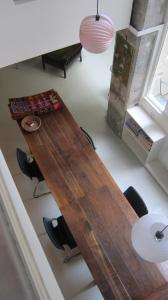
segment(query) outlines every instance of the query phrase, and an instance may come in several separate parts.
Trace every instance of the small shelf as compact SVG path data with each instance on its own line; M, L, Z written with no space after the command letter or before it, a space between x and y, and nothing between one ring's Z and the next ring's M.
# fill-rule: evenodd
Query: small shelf
M148 156L148 152L144 149L138 141L135 135L130 131L128 127L124 126L122 137L122 138L128 146L135 154L142 163L145 164L145 160L146 161Z
M133 131L126 125L125 126L127 131L128 129L128 131L139 145L139 146L143 148L143 149L146 153L147 156L150 150L146 149L145 147L138 138L138 137L135 133L134 135Z
M166 134L148 114L139 106L135 106L135 107L128 109L126 113L125 122L123 127L122 138L124 141L145 167L151 174L160 185L167 194L168 192L168 171L159 159L159 154L163 146L166 139Z

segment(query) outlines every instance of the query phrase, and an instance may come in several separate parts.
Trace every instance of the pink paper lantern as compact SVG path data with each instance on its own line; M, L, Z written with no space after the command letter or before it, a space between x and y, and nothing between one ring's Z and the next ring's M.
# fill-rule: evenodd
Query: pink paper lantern
M111 20L108 16L104 15L99 15L99 20L96 20L96 16L95 15L91 15L84 18L81 23L80 28L79 38L82 45L87 51L94 53L101 53L105 51L110 45L112 41L112 39L114 35L114 29L113 24Z

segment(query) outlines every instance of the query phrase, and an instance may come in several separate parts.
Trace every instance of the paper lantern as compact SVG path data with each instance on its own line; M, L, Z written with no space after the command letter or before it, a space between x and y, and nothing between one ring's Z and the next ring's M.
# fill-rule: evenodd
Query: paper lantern
M111 44L114 33L114 29L113 24L111 20L108 16L104 15L92 15L84 18L81 23L80 28L80 34L79 32L80 41L83 47L88 51L94 53L101 53L107 50L110 45Z

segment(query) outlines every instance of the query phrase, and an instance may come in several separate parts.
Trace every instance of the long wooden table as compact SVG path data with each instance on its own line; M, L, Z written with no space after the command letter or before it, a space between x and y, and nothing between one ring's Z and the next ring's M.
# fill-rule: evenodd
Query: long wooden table
M51 113L41 116L42 124L41 128L37 131L33 133L28 133L22 131L31 151L43 174L50 190L66 221L95 280L104 298L108 300L168 300L168 264L164 263L156 265L143 260L134 252L131 242L131 232L132 224L136 221L137 217L135 213L125 198L106 168L81 131L79 127L63 102L63 109L59 111Z

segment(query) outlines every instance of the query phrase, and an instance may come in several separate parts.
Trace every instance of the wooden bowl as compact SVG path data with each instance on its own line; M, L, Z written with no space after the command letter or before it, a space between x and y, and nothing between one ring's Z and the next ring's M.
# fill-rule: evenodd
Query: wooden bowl
M39 129L41 125L41 119L37 116L33 115L29 115L25 117L24 117L21 122L21 126L24 130L29 132L33 132Z

